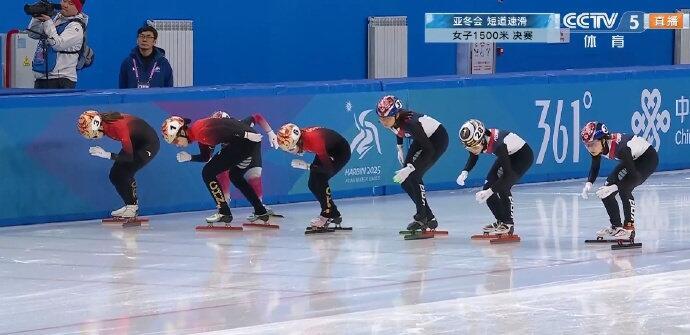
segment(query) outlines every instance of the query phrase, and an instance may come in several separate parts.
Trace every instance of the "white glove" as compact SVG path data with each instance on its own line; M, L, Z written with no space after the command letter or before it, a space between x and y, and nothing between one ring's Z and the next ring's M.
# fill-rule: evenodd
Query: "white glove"
M405 158L402 145L397 145L397 157L399 162L401 166L405 166L404 162L405 160Z
M293 159L291 162L291 166L294 168L298 169L309 170L310 168L310 164L300 159Z
M257 133L249 132L245 132L244 137L244 138L249 140L253 142L260 142L263 136Z
M607 197L611 194L617 191L618 191L618 186L614 184L614 185L603 186L599 188L596 192L596 195L601 199L603 199Z
M111 153L106 151L99 146L94 146L96 147L90 147L89 149L89 153L93 156L99 157L107 159L111 159Z
M270 146L275 149L279 149L279 147L277 139L277 135L271 130L272 131L267 132L268 137Z
M404 182L415 169L413 165L411 164L407 164L403 169L397 170L395 175L393 179L395 183L400 183Z
M463 186L465 185L465 180L467 179L468 175L468 171L463 170L459 176L458 177L456 181L458 185Z
M489 188L490 189L480 191L475 194L475 198L477 202L482 203L486 201L487 201L488 198L492 196L494 192Z
M191 161L192 157L190 154L184 151L177 153L177 161L180 163Z
M582 191L581 195L583 199L588 199L588 193L591 189L592 188L592 184L591 182L587 182L583 188Z

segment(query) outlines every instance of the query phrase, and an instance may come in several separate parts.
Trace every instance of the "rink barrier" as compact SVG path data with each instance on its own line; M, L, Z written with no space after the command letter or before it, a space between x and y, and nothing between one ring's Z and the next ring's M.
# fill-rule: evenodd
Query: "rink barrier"
M661 154L659 170L690 168L690 121L687 103L690 92L690 66L664 66L503 74L471 77L449 76L397 79L238 85L146 90L100 90L51 94L26 94L0 91L0 110L4 121L0 126L1 226L98 218L123 205L107 178L112 162L90 156L87 149L95 144L117 153L119 144L111 140L88 141L80 137L75 130L76 117L84 110L119 111L139 116L148 122L158 131L162 120L173 114L196 119L222 109L239 118L258 112L263 113L276 131L283 123L292 122L302 126L319 125L337 130L350 142L353 151L351 161L330 183L336 198L360 197L401 193L401 188L391 180L398 168L394 135L380 125L373 109L382 94L396 94L410 109L428 114L442 122L448 131L450 140L447 152L425 176L426 190L458 189L455 180L469 155L460 146L457 136L459 125L468 118L480 118L490 127L512 130L524 138L534 151L536 163L521 182L537 182L586 177L589 167L589 156L579 140L579 129L588 120L595 119L606 122L611 130L646 135ZM175 162L176 147L161 142L160 154L137 175L142 215L213 209L213 203L201 180L201 164ZM314 200L307 188L307 173L290 168L290 160L297 157L270 148L263 142L264 199L267 204L286 203ZM469 188L480 186L494 158L483 155L467 181ZM233 207L248 205L233 189ZM604 159L601 176L608 174L615 165ZM186 150L195 153L198 149L194 146Z

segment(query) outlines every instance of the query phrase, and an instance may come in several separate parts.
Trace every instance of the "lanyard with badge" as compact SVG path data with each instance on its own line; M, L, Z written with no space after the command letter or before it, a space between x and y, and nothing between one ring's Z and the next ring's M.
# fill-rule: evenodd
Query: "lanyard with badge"
M137 82L137 88L150 88L150 83L154 76L157 65L157 60L153 65L150 75L146 83L141 83L140 78L138 71L138 67L137 66L136 61L133 57L132 62L133 60L133 68L134 72Z

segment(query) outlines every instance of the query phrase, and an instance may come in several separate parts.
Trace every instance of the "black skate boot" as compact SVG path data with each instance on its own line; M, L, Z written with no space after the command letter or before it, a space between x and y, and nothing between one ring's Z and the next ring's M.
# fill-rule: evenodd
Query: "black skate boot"
M413 218L414 221L407 226L407 231L426 230L427 228L427 220L416 215L414 215Z

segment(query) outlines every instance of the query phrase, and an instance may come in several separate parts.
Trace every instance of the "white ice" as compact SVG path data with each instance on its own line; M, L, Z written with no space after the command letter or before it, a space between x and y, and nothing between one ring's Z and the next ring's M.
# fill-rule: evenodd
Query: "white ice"
M316 202L275 206L276 211L285 215L279 231L247 230L240 232L196 233L193 228L210 212L184 213L151 217L150 227L121 229L93 221L1 228L0 237L0 334L507 334L690 334L690 249L687 242L690 237L690 203L690 171L656 174L636 191L638 241L644 243L641 249L611 251L609 245L586 245L582 242L608 223L602 203L592 194L588 201L578 197L583 180L517 186L514 190L517 233L524 239L521 243L496 246L468 239L492 218L487 208L475 202L473 189L429 193L429 199L443 228L450 230L449 236L406 242L396 233L409 222L414 207L405 195L372 198L336 200L347 224L354 226L354 232L304 236L304 225L319 212ZM250 209L235 209L235 218L246 217Z

